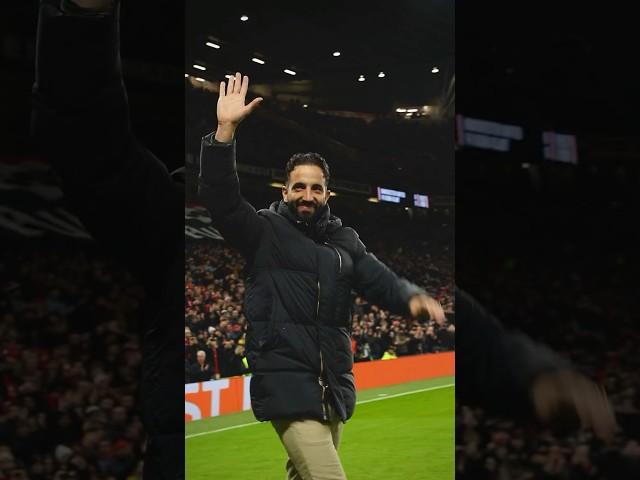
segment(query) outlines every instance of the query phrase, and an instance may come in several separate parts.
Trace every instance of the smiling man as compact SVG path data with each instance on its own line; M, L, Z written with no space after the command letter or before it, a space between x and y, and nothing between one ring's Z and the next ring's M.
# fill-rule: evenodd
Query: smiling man
M221 82L217 111L218 130L203 138L199 182L199 197L210 212L214 223L229 244L235 246L247 259L247 275L244 313L248 321L246 347L247 357L252 374L251 389L252 410L259 421L271 421L288 454L287 468L289 479L346 479L337 451L343 424L354 414L355 392L350 335L352 288L373 302L405 317L428 316L440 323L445 322L445 315L439 303L414 284L400 278L368 251L353 229L342 225L341 220L331 213L328 203L330 172L326 161L317 153L295 154L286 165L286 183L282 190L282 200L273 202L269 208L257 211L241 197L235 162L235 131L240 122L254 110L263 99L257 98L245 106L249 80L238 73L227 82Z
M327 187L330 176L328 163L317 153L299 153L292 156L286 167L287 184L282 189L283 200L287 205L292 215L300 222L307 224L314 222L329 198L331 192Z

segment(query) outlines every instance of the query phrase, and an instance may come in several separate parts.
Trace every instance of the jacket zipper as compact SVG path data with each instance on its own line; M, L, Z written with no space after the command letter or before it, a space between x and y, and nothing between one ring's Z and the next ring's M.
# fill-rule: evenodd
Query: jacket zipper
M341 273L342 262L342 258L340 253L338 249L332 245L329 244L325 242L325 245L333 249L336 253L338 257L339 261L339 273Z
M322 389L321 404L323 414L323 418L326 422L327 418L328 420L327 415L325 401L325 393L327 387L323 379L324 365L322 351L320 341L319 344L320 366L320 374L318 378L318 382ZM318 288L318 293L316 313L316 320L320 319L319 318L320 291L320 283L318 280L317 284Z
M327 385L323 379L324 367L323 356L322 352L321 345L319 345L320 349L320 367L321 365L320 375L318 379L320 385L322 389L322 395L321 402L323 414L323 418L326 422L328 419L326 408L326 404L325 400ZM339 273L341 273L342 263L342 258L337 248L325 242L325 245L333 249L336 253L338 257L339 263ZM316 314L316 318L319 318L320 287L320 282L318 280L318 297Z

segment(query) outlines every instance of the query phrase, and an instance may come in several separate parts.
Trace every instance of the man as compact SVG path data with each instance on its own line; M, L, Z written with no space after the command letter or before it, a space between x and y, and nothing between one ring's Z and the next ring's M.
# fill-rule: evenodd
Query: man
M238 126L262 101L260 97L244 105L250 79L237 73L227 83L221 81L217 111L218 130L202 139L199 196L210 212L214 223L229 243L237 248L247 259L248 271L244 313L248 321L246 352L252 374L251 397L253 412L259 421L271 421L288 454L287 470L290 479L344 479L345 475L337 451L343 424L353 415L355 404L355 389L352 369L353 359L349 332L352 288L363 294L367 299L401 315L419 317L427 315L442 324L446 319L440 304L415 285L398 277L367 250L353 229L342 225L341 220L330 213L328 202L330 174L326 161L316 153L295 154L286 165L286 184L282 190L282 200L258 212L241 197L235 164L235 132Z
M203 350L198 350L196 358L196 362L192 365L190 373L190 382L201 382L211 380L212 376L212 370L210 364L206 362L206 352Z
M147 293L146 318L141 323L143 359L140 398L142 414L148 437L145 454L144 479L184 479L184 351L183 347L184 303L184 187L174 183L165 166L138 142L131 131L126 93L122 79L119 45L118 4L111 0L41 1L39 14L32 124L32 130L42 152L60 176L67 201L97 241L117 256L138 275Z

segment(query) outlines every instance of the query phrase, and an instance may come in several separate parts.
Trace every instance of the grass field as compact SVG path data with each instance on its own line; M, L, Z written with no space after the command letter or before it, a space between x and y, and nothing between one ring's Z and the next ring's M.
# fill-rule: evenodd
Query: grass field
M348 480L449 480L454 478L454 377L443 377L359 392L355 414L345 425L339 451ZM281 480L286 478L285 470L286 454L269 422L257 423L250 411L186 423L186 480L222 479Z

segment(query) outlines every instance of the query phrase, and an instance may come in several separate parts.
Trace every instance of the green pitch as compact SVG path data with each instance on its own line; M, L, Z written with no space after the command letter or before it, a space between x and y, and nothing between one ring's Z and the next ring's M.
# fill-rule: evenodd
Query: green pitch
M345 426L339 449L339 454L349 480L404 480L408 479L449 480L454 479L454 376L434 379L362 391L358 395L358 404L354 415ZM186 480L222 479L283 480L287 477L284 468L287 456L269 422L257 423L250 411L186 423Z

